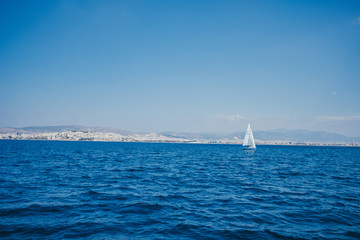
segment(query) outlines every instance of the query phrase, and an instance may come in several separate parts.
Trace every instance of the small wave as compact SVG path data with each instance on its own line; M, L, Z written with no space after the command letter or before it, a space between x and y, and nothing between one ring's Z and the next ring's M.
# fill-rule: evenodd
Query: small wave
M61 238L61 232L67 229L67 227L65 226L40 226L25 224L19 224L15 225L0 225L0 237L6 239L4 238L13 239L26 239L45 238L49 237L53 239L60 238ZM20 238L17 236L21 236Z
M347 231L345 234L345 235L356 239L360 239L360 231Z
M100 193L93 190L90 190L86 192L85 195L95 196L100 195Z
M0 209L0 216L3 217L15 217L32 215L41 214L47 214L66 213L72 210L74 206L68 205L60 205L46 206L35 204L33 204L26 207L14 208L8 208Z
M211 231L209 232L209 236L213 239L240 239L244 240L251 239L260 239L258 240L265 239L269 239L269 236L266 232L257 230L239 229L241 230L231 230L225 229L223 230L219 230Z
M120 207L117 209L113 209L114 212L122 214L149 214L160 210L165 206L158 204L139 203L133 203L125 206Z
M283 231L281 232L277 231L277 232L269 230L268 228L266 231L265 229L265 233L266 233L270 236L274 237L276 239L293 240L307 240L307 238L303 238L295 235L298 235L295 233L292 234L296 236L286 235L285 235Z
M128 168L130 169L126 169L126 171L131 172L142 172L145 170L141 168Z

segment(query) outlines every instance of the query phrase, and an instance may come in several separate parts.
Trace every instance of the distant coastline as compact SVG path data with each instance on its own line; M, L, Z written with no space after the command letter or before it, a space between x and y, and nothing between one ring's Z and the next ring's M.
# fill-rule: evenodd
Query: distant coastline
M219 142L193 141L186 141L182 142L178 141L142 141L114 141L110 140L106 141L96 140L85 140L79 139L81 140L56 139L58 140L52 139L8 139L2 138L0 141L47 141L62 142L60 141L69 142L110 142L115 143L113 142L132 143L157 143L192 144L201 144L224 145L242 145L242 143ZM276 143L268 142L256 142L257 146L318 146L327 147L325 146L332 147L360 147L360 144L337 143L315 143L311 142L303 143L288 143L274 142Z
M14 128L0 128L0 140L40 140L63 141L86 141L109 142L129 142L172 143L216 144L242 144L244 133L241 132L229 134L193 133L176 133L172 132L156 133L138 133L110 128L92 127L74 126L54 126L36 127ZM302 130L287 130L281 129L270 131L254 131L255 139L257 145L275 145L298 146L351 146L360 147L360 139L348 137L338 134L319 132L313 132Z

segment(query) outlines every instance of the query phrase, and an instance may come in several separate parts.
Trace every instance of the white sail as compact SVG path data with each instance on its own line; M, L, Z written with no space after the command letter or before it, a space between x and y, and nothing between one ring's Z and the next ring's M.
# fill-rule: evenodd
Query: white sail
M244 149L256 149L255 141L253 135L252 130L250 124L249 124L245 134L245 136L243 144Z

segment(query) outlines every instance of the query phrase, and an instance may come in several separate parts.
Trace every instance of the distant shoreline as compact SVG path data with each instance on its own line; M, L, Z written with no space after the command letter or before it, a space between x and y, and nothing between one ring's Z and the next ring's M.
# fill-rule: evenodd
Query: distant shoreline
M195 144L222 145L237 145L242 146L242 143L219 142L214 143L216 142L211 141L207 142L208 141L201 141L197 142L193 141L182 141L184 142L177 141L179 142L173 141L122 141L100 140L89 140L55 139L0 139L0 141L41 141L64 142L99 142L122 143L158 143L181 144ZM281 143L270 143L262 142L255 145L260 146L306 146L333 147L360 147L360 144L337 143Z
M113 128L95 127L91 127L72 125L65 125L63 126L45 126L14 128L0 128L0 139L37 140L75 141L88 141L111 142L151 142L209 144L242 144L246 132L220 133L202 133L180 132L134 132ZM360 137L351 137L333 133L302 130L277 129L265 131L253 131L256 145L278 145L301 146L360 146Z

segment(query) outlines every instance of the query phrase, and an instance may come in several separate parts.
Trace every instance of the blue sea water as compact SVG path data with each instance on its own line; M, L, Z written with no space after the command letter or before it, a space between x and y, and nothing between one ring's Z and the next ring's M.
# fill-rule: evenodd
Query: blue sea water
M5 141L0 141L0 239L7 239L360 239L360 148L342 147L259 146L255 152L245 152L239 145L214 145L89 142L29 141Z

